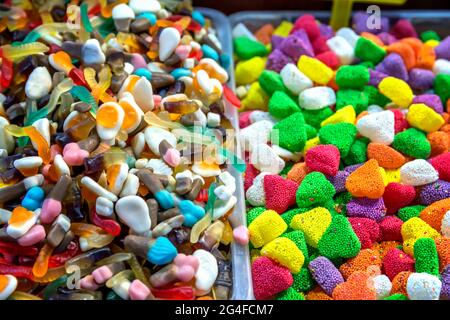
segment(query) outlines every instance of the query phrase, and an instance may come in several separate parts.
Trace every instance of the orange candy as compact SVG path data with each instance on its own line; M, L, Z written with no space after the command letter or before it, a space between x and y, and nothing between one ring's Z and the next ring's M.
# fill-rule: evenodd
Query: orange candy
M374 243L374 244L371 249L378 251L379 254L381 259L384 259L385 256L389 250L393 248L397 248L400 244L399 242L393 241L384 241L380 243Z
M359 252L357 256L348 260L343 264L339 268L339 270L345 279L347 279L354 273L358 271L362 271L366 272L370 266L376 266L381 267L382 261L379 254L376 250L368 249L364 249Z
M394 53L392 52L399 54L402 58L404 62L407 69L408 71L416 65L416 59L414 49L408 43L404 42L395 42L387 47L388 54L389 53Z
M369 143L367 150L367 156L369 159L373 159L377 160L379 165L384 168L389 169L396 169L401 167L406 162L406 158L400 153L394 149L384 144L378 143Z
M438 231L442 230L441 229L442 220L446 212L450 210L450 197L442 200L435 202L427 207L420 213L419 217L433 228Z
M27 126L29 127L24 127L24 130L33 142L35 142L38 148L38 154L42 159L43 163L46 164L50 163L51 158L51 154L49 145L47 141L36 128L32 126Z
M33 267L32 271L34 276L38 278L45 276L48 270L48 265L49 259L52 253L53 249L49 244L45 244L41 249Z
M16 225L20 226L21 225L28 220L34 217L34 213L28 210L21 206L18 206L13 210L10 218L8 222L9 225Z
M411 46L411 47L414 51L416 57L417 57L421 49L424 44L417 38L411 37L407 37L409 38L405 38L401 39L401 42L406 43Z
M263 43L264 44L269 44L271 41L271 37L273 33L274 29L273 25L271 24L265 24L254 34L257 40Z
M296 163L287 174L286 178L290 180L294 181L299 184L303 181L304 177L309 173L309 171L306 165L306 163L302 162L300 163Z
M9 282L9 281L8 277L4 275L0 275L0 292L1 292L8 286Z
M407 271L402 271L396 275L392 281L392 287L391 294L402 294L407 296L407 292L406 288L408 277L410 276L411 272Z
M423 45L420 50L417 56L416 66L417 68L432 69L434 65L436 58L435 52L433 47L427 45Z
M360 36L369 40L370 40L376 44L381 47L384 47L384 43L374 34L366 32L362 32L360 35Z
M349 277L347 281L336 286L332 294L333 299L338 300L376 300L376 293L374 287L369 285L370 281L370 276L368 273L360 271L356 271Z
M358 197L367 197L373 199L378 199L383 196L384 190L385 188L382 175L381 175L378 163L375 159L369 160L363 165L350 174L346 181L345 185L347 189L353 196Z
M437 132L428 133L427 138L430 143L431 147L431 156L429 157L433 157L446 152L450 149L450 136L448 133L440 131L435 131Z
M306 298L306 300L333 300L333 298L332 298L325 293L319 286L317 286L307 293Z
M450 238L442 237L440 237L435 239L436 247L439 259L440 265L440 271L442 271L444 267L450 264Z

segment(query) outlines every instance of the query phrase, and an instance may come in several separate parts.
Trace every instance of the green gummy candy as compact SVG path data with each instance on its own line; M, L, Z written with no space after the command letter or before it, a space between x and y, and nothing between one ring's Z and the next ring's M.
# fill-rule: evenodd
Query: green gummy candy
M305 259L304 264L310 263L309 262L309 257L308 250L305 238L303 232L299 230L295 230L283 234L281 237L287 238L294 242L299 250L303 253Z
M271 97L268 104L268 109L270 114L274 117L279 119L283 119L291 115L296 112L299 112L300 110L299 106L283 91L275 91Z
M425 42L429 40L435 40L440 41L441 39L441 38L435 31L431 30L426 30L428 31L425 31L420 34L420 40L421 38L422 42Z
M341 66L338 70L336 74L336 82L340 88L352 88L356 89L364 87L369 81L370 77L369 71L365 66L359 65L353 66Z
M351 225L345 216L338 215L334 215L330 224L318 243L318 247L320 254L330 259L349 258L355 257L361 249L361 245L359 239L353 230Z
M436 76L434 82L434 90L436 94L440 97L442 102L444 106L446 105L447 101L450 97L450 75L444 74L441 73Z
M333 185L326 179L325 175L319 172L312 172L307 174L301 183L296 193L296 201L298 206L303 208L312 206L316 204L320 204L325 202L332 198L335 194L335 190Z
M404 222L405 222L414 217L418 217L423 209L425 208L425 206L419 205L413 205L415 206L410 206L399 209L398 213L398 217Z
M362 137L364 138L357 138L353 143L348 154L347 155L343 160L346 165L351 165L355 164L364 163L367 159L367 147L370 141L368 138Z
M355 110L356 114L358 114L366 110L369 104L368 96L362 91L351 89L341 89L337 91L336 100L336 110L341 109L351 104Z
M355 56L360 59L364 61L369 61L375 64L377 64L383 60L386 55L386 50L374 43L374 42L363 37L359 37L356 44L355 49Z
M288 226L290 225L291 221L295 215L303 213L309 210L309 208L296 208L287 211L281 215L281 218L285 221Z
M382 300L408 300L407 296L397 293L399 294L394 294L387 297Z
M262 207L255 207L253 208L247 212L247 225L250 225L253 220L257 218L260 214L267 210L266 208Z
M432 275L439 276L439 260L437 251L435 243L433 239L429 238L419 238L414 244L415 271L419 273L422 272L428 273Z
M297 112L282 120L273 126L271 133L271 141L279 145L279 146L292 152L297 152L302 151L305 145L307 138L305 127L305 123L303 115L301 112Z
M370 86L365 86L363 91L368 98L368 105L377 105L383 107L387 105L391 100L381 93L376 87L372 86L368 85Z
M303 294L296 291L294 288L291 287L286 290L278 294L276 300L305 300L305 298Z
M306 267L302 267L299 273L291 275L293 276L293 281L292 288L293 288L297 291L301 292L305 292L311 290L314 286L314 281L310 272L308 268Z
M233 40L234 50L236 54L240 59L245 60L249 59L256 56L266 56L268 53L266 46L262 43L258 41L252 40L246 37L242 36L236 38Z
M261 87L267 95L272 96L273 93L277 91L281 91L286 92L286 89L284 85L281 77L277 72L269 70L264 70L258 79L259 83Z
M342 158L345 158L349 152L352 146L357 133L357 129L354 124L346 123L338 123L336 124L330 124L323 127L319 130L319 137L321 144L331 144L337 147L339 150Z
M431 152L431 147L429 142L426 137L425 133L415 128L410 128L395 135L392 145L393 148L402 153L411 157L421 159L427 159Z
M328 107L318 110L309 110L303 109L301 110L305 120L305 123L317 129L320 129L320 126L321 122L331 116L333 113L332 109Z

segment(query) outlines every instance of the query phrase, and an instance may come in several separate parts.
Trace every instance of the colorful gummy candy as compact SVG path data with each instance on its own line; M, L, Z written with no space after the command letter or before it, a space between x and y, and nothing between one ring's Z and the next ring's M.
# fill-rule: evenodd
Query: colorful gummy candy
M0 157L0 299L31 300L77 300L227 299L231 297L232 284L230 243L246 245L249 241L247 229L232 214L236 201L237 179L227 171L231 163L238 172L246 169L233 150L234 129L226 114L239 101L228 87L230 58L223 50L211 20L192 8L189 1L146 0L112 1L97 1L26 1L3 4L0 25ZM303 260L291 264L293 270L299 270ZM268 256L274 247L266 246Z
M244 177L244 186L248 208L247 217L250 240L252 281L256 299L306 300L449 300L449 290L450 152L449 118L450 106L450 36L428 31L418 34L410 22L405 19L390 21L385 17L379 29L368 29L367 14L359 12L353 16L353 28L332 29L309 14L302 15L293 22L283 21L278 25L248 23L238 23L233 30L233 40L236 62L236 93L241 100L240 115L240 142L248 164Z

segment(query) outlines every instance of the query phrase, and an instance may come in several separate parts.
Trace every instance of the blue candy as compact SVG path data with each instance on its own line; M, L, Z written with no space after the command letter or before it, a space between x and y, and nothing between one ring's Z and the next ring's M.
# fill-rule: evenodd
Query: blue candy
M166 210L174 207L174 201L170 193L166 190L160 190L154 195L159 204L162 208Z
M206 58L210 58L216 61L219 61L219 55L216 50L215 50L211 47L209 45L203 44L201 47L203 52L203 56Z
M150 71L148 69L144 68L140 68L134 71L135 76L136 75L142 77L142 76L146 78L150 81L152 77L152 75Z
M187 227L191 227L199 220L205 215L205 209L199 206L194 204L192 201L188 200L182 200L178 205L178 207L180 211L183 215L185 219L183 225Z
M139 14L136 18L138 19L139 18L144 18L150 21L150 23L152 26L156 24L157 20L157 18L155 14L148 12L147 12Z
M187 76L191 76L192 74L192 73L189 69L181 68L175 68L171 73L171 74L175 79L179 79L180 77Z
M170 241L170 240L165 237L158 237L151 248L147 253L147 260L156 265L164 265L172 262L178 253L176 248Z
M45 194L44 190L40 187L35 186L35 187L30 188L27 192L21 203L22 206L28 210L33 211L37 209L42 207L42 204L45 198Z
M205 19L201 12L194 10L191 15L192 19L198 23L203 27L205 24Z
M220 55L220 64L224 69L228 69L230 67L231 63L231 57L227 54L224 53Z

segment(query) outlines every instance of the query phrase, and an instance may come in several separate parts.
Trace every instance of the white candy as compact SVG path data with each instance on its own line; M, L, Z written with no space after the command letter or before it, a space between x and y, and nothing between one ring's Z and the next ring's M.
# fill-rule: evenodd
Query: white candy
M129 196L132 195L137 195L139 187L139 179L136 175L129 173L128 172L126 180L119 195L121 197Z
M250 113L249 119L252 124L264 120L269 121L273 124L277 123L278 121L268 112L266 112L258 110L255 110Z
M269 174L271 173L265 172L261 172L259 175L254 178L252 186L249 187L246 192L246 198L251 205L256 207L261 206L265 206L265 195L263 181L264 183L264 176Z
M336 36L337 36L344 38L354 49L356 46L356 44L360 36L356 34L353 30L353 29L346 27L340 29L336 32Z
M218 176L218 180L230 189L232 193L234 193L236 189L236 180L228 171L224 171Z
M146 142L144 133L142 132L137 133L132 140L132 143L131 143L134 155L137 157L141 156L140 155L143 151L145 147Z
M234 38L243 37L241 36L246 37L252 40L256 40L256 38L250 30L242 23L239 23L233 28L232 33L232 37Z
M202 162L195 162L192 166L192 171L197 174L203 177L213 177L219 175L221 172L220 167L214 168L216 167L206 167L202 165Z
M216 79L220 81L220 83L225 83L227 82L229 78L228 73L225 69L220 66L219 63L214 60L210 58L204 58L199 61L199 66L206 65L214 70L215 76ZM191 41L191 47L192 45L193 41L192 43Z
M159 159L150 159L146 165L146 168L151 168L155 174L159 174L164 175L171 176L173 172L172 168L168 166L165 162Z
M209 112L207 116L207 123L208 127L214 128L220 125L221 118L219 114L211 112Z
M37 156L29 156L31 157L26 157L18 159L13 162L14 167L19 170L24 169L29 169L38 167L42 165L43 161L41 157Z
M175 175L175 179L180 179L187 178L191 180L192 182L193 180L193 175L191 171L189 170L185 170L181 172L180 172Z
M214 205L214 210L212 219L215 220L219 219L223 216L234 207L237 202L237 198L235 196L231 196L226 200L217 199Z
M231 192L230 188L224 185L220 185L222 186L219 186L214 189L214 193L217 197L219 199L223 201L226 201L232 196L233 192Z
M68 232L70 229L71 225L71 221L66 215L62 214L60 214L55 220L52 224L53 225L60 225L65 232Z
M49 146L51 145L50 142L50 124L48 119L47 118L43 118L36 121L31 125L36 128L42 136L47 142ZM37 144L33 141L32 140L32 145L37 152L38 148Z
M133 65L131 63L127 62L125 62L124 65L124 70L127 74L131 74L133 73L135 69Z
M27 190L35 186L39 186L43 184L44 180L44 176L42 174L39 174L29 177L26 178L22 181L24 184L25 189Z
M31 229L36 223L40 213L40 209L38 209L36 213L33 213L31 217L27 220L16 223L11 224L10 221L6 229L6 233L11 237L15 239L18 239Z
M272 148L278 156L279 156L284 159L291 160L297 162L301 159L302 155L302 152L294 153L275 144L272 144Z
M438 277L431 275L427 273L412 273L408 278L406 287L408 296L410 300L438 300L440 295L442 284Z
M177 139L176 139L175 135L168 131L157 127L149 127L144 131L145 136L145 140L150 149L155 155L160 156L159 147L160 143L164 140L166 140L171 146L175 148L177 143Z
M118 195L121 191L126 179L127 179L129 168L127 164L123 162L120 166L119 171L115 179L115 184L113 185L109 185L109 187L110 191L116 195Z
M137 104L132 94L128 92L125 92L119 101L119 104L123 107L125 112L129 112L132 110L136 116L136 121L128 127L129 128L124 129L127 133L131 133L138 128L138 127L141 123L142 117L144 116L144 112L142 110Z
M336 36L327 40L327 44L331 51L333 51L339 59L342 65L347 65L351 64L354 59L354 48L347 41L347 40L342 37L338 36Z
M434 64L433 69L434 74L436 74L436 75L441 73L450 75L450 61L443 59L437 59Z
M450 210L448 211L447 211L442 220L441 231L441 232L444 237L450 237Z
M87 176L84 176L80 181L81 184L97 195L108 199L113 202L117 201L117 199L118 199L116 195L110 192L101 186L91 178Z
M115 19L134 19L135 17L135 12L126 4L122 3L115 6L112 11L112 18Z
M270 134L272 130L273 126L272 122L265 120L257 122L246 127L240 130L240 134L238 136L240 140L240 146L243 151L249 151L256 145L263 143L267 143L269 140Z
M132 90L132 93L136 102L142 110L144 112L150 111L154 109L153 92L152 86L150 82L147 78L141 77L135 84Z
M34 100L37 100L43 97L49 93L52 87L52 79L50 74L46 67L37 67L31 72L25 85L25 92L27 97Z
M159 58L162 62L168 59L174 51L175 49L178 45L180 41L180 34L178 30L172 27L166 27L168 28L164 28L160 35L159 40Z
M75 110L70 113L69 114L65 119L63 125L63 131L67 131L69 129L69 125L72 120L80 114L78 111Z
M195 115L196 119L195 125L200 126L204 128L207 126L207 121L208 123L207 117L201 109L197 109L193 114Z
M54 162L55 169L59 176L66 175L70 176L71 174L70 169L66 162L64 160L61 154L57 154L54 158Z
M96 210L97 214L103 216L107 217L111 217L113 215L114 211L114 205L112 201L104 197L100 197L102 196L96 198Z
M102 50L101 49L99 42L97 39L90 39L85 42L85 43L82 48L82 59L85 65L92 65L103 64L105 61L105 56Z
M297 68L297 66L291 63L285 65L283 69L281 70L280 75L284 84L293 94L298 95L306 89L313 87L313 82Z
M268 172L272 173L277 174L282 171L285 165L284 160L279 157L272 148L265 144L258 144L252 149L250 157L250 162L254 167L260 171Z
M0 224L6 224L10 218L12 213L11 211L1 208L0 209Z
M15 148L15 142L14 137L5 130L5 125L10 125L9 121L5 118L0 116L0 148L4 149L9 153L13 152Z
M357 122L356 126L360 134L368 138L373 142L378 143L389 145L393 142L395 134L395 120L394 113L390 111L383 111L369 114L363 117Z
M299 105L303 108L309 110L318 110L336 104L336 96L334 90L331 88L323 86L318 86L302 91L299 96Z
M114 144L114 140L118 133L123 123L124 118L125 114L122 108L118 103L114 102L108 102L101 105L98 110L96 114L100 114L104 108L112 108L116 110L117 119L110 119L116 123L113 127L105 127L97 121L96 128L98 134L101 139L108 143L112 145Z
M402 183L408 185L416 186L420 186L432 183L438 180L439 176L438 172L434 168L430 163L425 160L421 159L416 159L406 163L400 169L400 178Z
M144 199L138 196L126 196L118 200L115 206L116 213L123 222L132 229L132 231L138 234L143 233L149 230L151 226L151 221L148 207Z
M374 287L376 292L377 300L381 300L389 296L392 289L392 284L390 280L386 275L382 274L374 277L373 280Z
M199 261L199 267L195 275L195 279L196 295L199 296L205 295L209 293L218 275L218 267L216 259L211 253L207 251L202 249L197 249L193 254L193 256L197 257Z
M17 281L16 277L15 277L12 275L4 275L7 277L8 281L7 285L6 286L0 293L0 300L5 300L16 290L18 282Z
M384 111L385 109L380 106L376 105L369 105L367 109L367 111L370 115L370 113L375 113Z
M159 2L156 0L130 0L129 5L134 12L134 13L138 15L138 14L146 12L150 12L155 13L161 10L161 6Z

